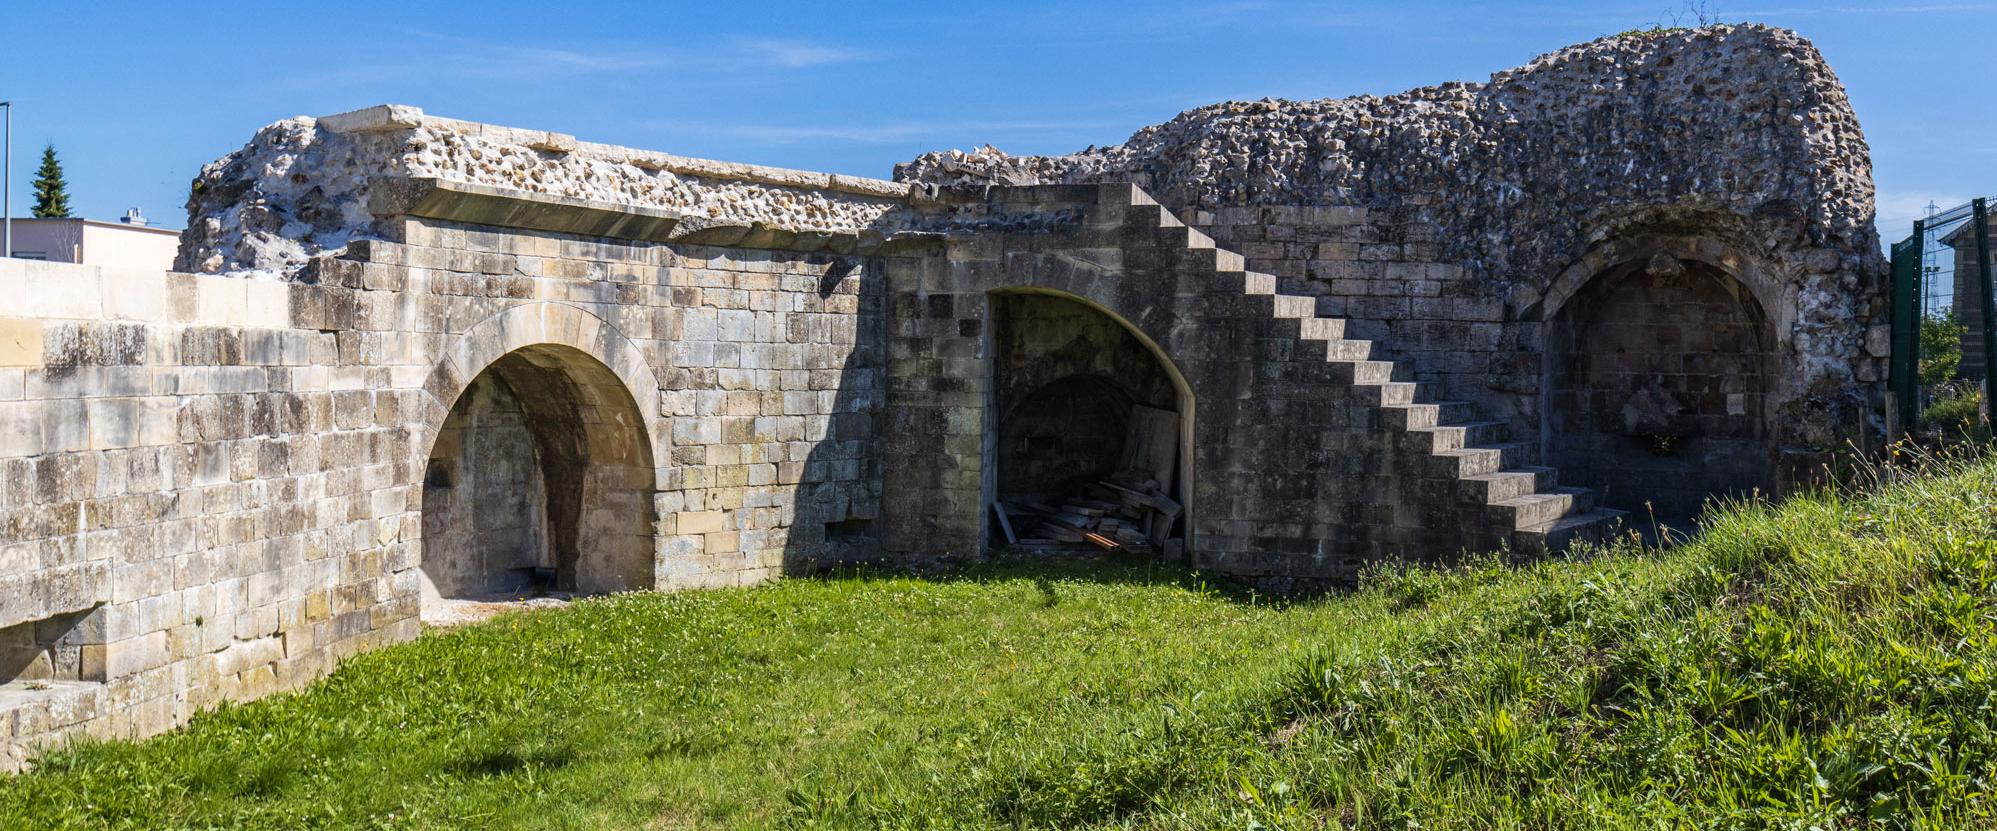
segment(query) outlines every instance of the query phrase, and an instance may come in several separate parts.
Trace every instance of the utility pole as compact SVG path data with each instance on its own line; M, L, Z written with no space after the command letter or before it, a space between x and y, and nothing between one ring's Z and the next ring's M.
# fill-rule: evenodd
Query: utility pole
M5 109L4 134L4 149L0 149L0 157L5 157L0 162L0 181L0 258L12 258L11 233L11 101L0 101L0 107Z

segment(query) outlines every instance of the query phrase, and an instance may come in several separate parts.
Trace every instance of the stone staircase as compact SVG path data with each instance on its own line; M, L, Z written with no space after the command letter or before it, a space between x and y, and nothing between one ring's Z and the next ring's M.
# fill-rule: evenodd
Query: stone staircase
M1615 532L1626 512L1597 506L1593 490L1559 486L1555 469L1538 465L1537 443L1510 442L1504 422L1480 420L1471 402L1431 400L1425 384L1395 380L1396 364L1378 357L1373 342L1345 338L1345 319L1318 316L1316 297L1282 293L1276 276L1247 270L1243 256L1220 248L1211 237L1185 224L1141 189L1132 186L1125 227L1154 232L1164 244L1185 249L1196 268L1211 268L1217 285L1236 286L1246 295L1270 298L1273 322L1298 341L1297 347L1328 362L1349 365L1352 385L1376 389L1380 423L1426 451L1424 475L1453 481L1453 492L1470 507L1480 509L1501 534L1507 528L1512 551L1530 554L1557 553L1576 541L1598 541Z

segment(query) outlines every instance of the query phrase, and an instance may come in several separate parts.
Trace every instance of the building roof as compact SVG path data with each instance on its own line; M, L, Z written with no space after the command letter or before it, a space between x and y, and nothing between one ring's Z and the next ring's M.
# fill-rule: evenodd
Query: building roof
M147 225L139 225L116 221L99 220L76 217L52 218L22 217L13 217L11 221L15 223L59 223L72 222L90 226L160 233L177 236L182 232L178 229L170 229Z

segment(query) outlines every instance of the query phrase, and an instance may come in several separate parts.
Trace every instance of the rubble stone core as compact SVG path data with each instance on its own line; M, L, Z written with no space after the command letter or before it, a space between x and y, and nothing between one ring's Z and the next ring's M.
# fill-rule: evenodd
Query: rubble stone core
M1141 131L1125 144L1060 158L933 153L900 168L895 182L688 159L431 116L402 105L276 123L201 172L175 273L0 260L0 690L0 767L68 735L146 736L216 704L302 686L354 651L415 637L423 604L514 589L527 579L577 593L740 585L862 560L912 566L983 557L1003 540L995 500L1045 500L1114 472L1142 413L1158 494L1177 511L1146 530L1166 555L1276 590L1339 584L1380 559L1442 560L1468 549L1552 550L1614 530L1622 509L1653 502L1688 515L1709 495L1790 487L1840 444L1878 437L1886 308L1866 149L1839 85L1812 48L1795 34L1750 25L1607 39L1556 52L1479 84L1452 84L1387 98L1218 104Z

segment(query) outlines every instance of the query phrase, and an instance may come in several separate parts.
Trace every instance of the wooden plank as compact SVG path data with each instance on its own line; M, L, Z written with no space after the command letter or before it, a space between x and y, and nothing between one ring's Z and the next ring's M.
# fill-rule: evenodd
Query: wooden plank
M1009 545L1016 545L1019 541L1012 526L1007 510L1003 502L995 500L992 505L1005 538Z
M1127 499L1144 505L1168 516L1175 516L1182 511L1182 507L1177 501L1161 494L1142 493L1105 482L1104 485L1124 493Z
M1124 445L1120 469L1133 469L1148 473L1157 481L1159 492L1170 492L1176 471L1179 440L1179 415L1172 411L1133 405Z
M1060 522L1081 529L1091 528L1094 522L1093 518L1078 514L1064 512L1060 512L1050 515L1052 521Z

